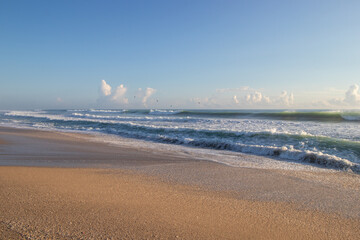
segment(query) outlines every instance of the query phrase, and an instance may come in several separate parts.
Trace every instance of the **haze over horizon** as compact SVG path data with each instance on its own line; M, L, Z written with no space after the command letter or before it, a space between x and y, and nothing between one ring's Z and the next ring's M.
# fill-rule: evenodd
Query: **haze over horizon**
M358 29L360 22L360 1L157 1L0 1L0 109L117 108L129 109L133 108L224 109L360 109L360 33Z

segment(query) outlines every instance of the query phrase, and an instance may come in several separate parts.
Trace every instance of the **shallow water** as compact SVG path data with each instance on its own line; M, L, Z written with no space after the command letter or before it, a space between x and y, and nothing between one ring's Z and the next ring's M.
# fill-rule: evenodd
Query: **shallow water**
M324 167L360 172L360 111L327 111L323 110L291 111L267 110L269 111L251 110L124 110L79 109L77 110L44 110L22 111L6 111L0 112L0 123L7 126L24 127L49 130L74 131L96 133L155 143L162 143L168 146L186 146L202 150L202 152L209 153L213 150L222 150L217 152L217 161L221 162L221 155L226 156L230 153L247 153L266 156L271 156L277 159L309 164L320 165Z

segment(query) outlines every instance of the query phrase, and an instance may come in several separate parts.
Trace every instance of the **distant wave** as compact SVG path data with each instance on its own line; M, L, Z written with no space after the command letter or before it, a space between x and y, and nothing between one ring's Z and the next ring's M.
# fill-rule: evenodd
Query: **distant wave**
M124 109L120 110L114 110L98 109L90 109L89 111L93 112L106 113L123 113L128 111Z
M40 110L38 111L10 111L5 113L4 115L7 116L14 116L29 117L33 117L42 116L39 114L44 114L47 112Z
M360 121L360 112L350 112L330 111L321 111L317 112L291 112L269 113L260 113L259 116L267 116L276 118L280 118L282 120L313 121L337 122L344 121Z
M151 109L149 112L150 115L176 115L185 111L180 110L163 110Z
M223 118L249 118L272 119L292 121L310 121L331 122L354 121L360 121L360 111L295 111L297 110L289 111L257 111L235 110L179 110L157 109L153 109L149 110L128 110L127 114L128 113L133 113L155 115L175 115L193 117Z
M312 135L304 131L288 133L285 127L280 132L272 129L266 130L268 125L273 126L275 122L266 120L246 121L238 121L218 118L210 120L193 118L188 120L189 112L195 115L200 112L204 114L235 114L235 112L227 111L205 111L149 110L140 110L140 114L118 114L122 111L101 112L83 111L66 113L55 111L11 111L4 114L5 116L12 117L14 121L26 123L35 128L52 128L60 130L64 129L68 130L98 132L143 140L202 148L223 150L269 156L317 164L328 167L352 171L360 174L360 142L355 140L347 140L334 137L316 135ZM241 130L232 128L235 124L259 124L259 131L249 130L247 125ZM343 112L327 112L315 113L311 112L304 115L321 116L329 116L344 114ZM285 116L303 116L304 113L294 112L276 112L269 114ZM255 113L240 113L243 114L265 114L262 112ZM294 124L288 123L291 128ZM352 113L352 117L357 116ZM194 121L189 123L186 121Z
M177 118L170 118L166 116L159 116L155 117L139 115L135 116L131 115L100 115L85 113L72 113L70 117L74 117L84 119L106 120L123 121L131 121L138 122L138 121L145 122L150 122L154 121L161 122L185 122L196 121L195 119L181 118L183 117ZM40 117L37 114L36 117Z
M349 121L360 122L360 111L336 111L322 110L316 111L294 110L289 111L279 110L208 110L187 110L165 109L138 110L134 109L133 110L129 109L116 110L96 109L84 110L81 109L77 110L68 110L72 112L88 112L110 114L120 113L121 114L134 114L145 115L168 116L196 117L205 118L220 118L229 119L233 118L236 119L240 118L242 119L246 118L255 119L269 119L291 121L306 121L329 122L338 122Z
M360 112L349 112L347 113L341 113L341 117L344 119L348 121L360 121Z
M190 110L188 111L181 111L177 113L181 115L196 116L210 117L231 118L246 118L244 117L253 118L276 119L280 120L301 121L315 121L330 122L353 121L360 121L360 111L358 112L323 111L311 112L292 111L266 112L227 111L204 111Z

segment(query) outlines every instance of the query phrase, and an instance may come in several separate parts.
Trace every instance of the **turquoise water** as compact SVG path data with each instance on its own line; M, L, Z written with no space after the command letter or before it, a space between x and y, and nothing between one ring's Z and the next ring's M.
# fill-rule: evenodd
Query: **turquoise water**
M220 150L228 152L240 152L273 157L284 160L290 160L360 173L360 111L336 111L314 110L291 111L275 110L175 110L123 110L80 109L76 110L44 110L22 111L0 111L0 121L1 125L65 131L98 132L111 135L173 145L181 145L195 148Z

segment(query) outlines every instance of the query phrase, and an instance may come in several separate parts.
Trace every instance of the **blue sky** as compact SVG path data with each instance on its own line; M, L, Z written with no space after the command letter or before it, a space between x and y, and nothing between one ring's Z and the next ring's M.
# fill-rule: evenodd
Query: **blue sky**
M360 82L360 1L211 1L79 1L30 1L2 0L0 4L0 109L51 108L167 108L171 106L175 108L360 108L359 86Z

